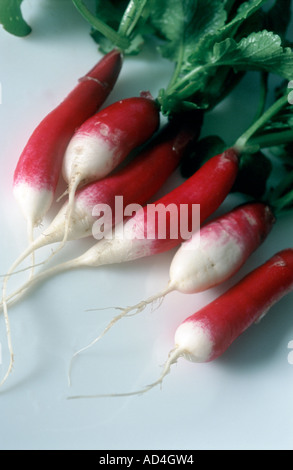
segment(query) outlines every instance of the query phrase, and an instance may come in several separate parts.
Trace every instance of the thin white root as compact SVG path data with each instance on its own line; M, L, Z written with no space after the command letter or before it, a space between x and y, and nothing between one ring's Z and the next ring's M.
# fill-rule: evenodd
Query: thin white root
M35 250L44 245L41 242L41 238L31 242L27 248L14 262L11 266L8 271L5 275L1 275L1 277L4 277L3 286L3 290L2 301L0 304L0 308L3 308L4 300L5 298L6 308L7 310L7 302L16 297L23 289L22 287L18 289L8 296L6 294L8 281L11 276L25 271L29 269L31 271L29 279L23 286L26 286L33 282L34 276L34 270L36 266L42 265L47 261L36 264L34 256ZM33 264L30 266L17 271L16 272L16 268L31 254L33 254Z
M0 383L0 387L4 384L12 370L14 361L14 356L12 342L10 324L6 299L6 294L7 284L9 277L6 276L3 283L2 296L3 297L2 301L3 311L6 329L6 332L8 348L10 356L10 359L7 371L6 372Z
M44 264L45 262L44 260L43 262L35 263L34 265L30 265L21 269L17 270L15 270L9 274L9 277L11 277L27 271L40 266ZM0 274L0 278L5 278L7 275L7 273L3 274ZM1 302L0 304L1 306Z
M59 203L64 197L68 195L69 191L68 187L56 200L57 203Z
M7 286L10 276L14 270L22 260L24 256L21 256L13 265L10 269L7 274L4 278L2 290L2 305L5 324L6 328L6 332L8 348L10 357L8 368L5 374L0 383L0 387L4 384L11 372L13 367L14 359L14 355L12 343L11 332L9 317L8 312L8 308L6 296ZM34 223L28 223L28 235L29 245L31 248L34 244ZM31 254L32 262L30 269L29 281L30 283L34 275L35 263L35 251L33 250Z
M8 300L11 300L10 305L20 299L23 293L24 295L28 289L32 287L39 282L43 281L55 274L79 267L83 265L79 258L77 258L72 260L65 262L44 271L37 275L32 277L19 288L15 291L8 297L6 294L7 289L7 285L10 275L10 271L6 276L3 282L2 295L2 306L6 328L7 339L10 356L10 360L9 365L7 371L4 376L0 383L0 388L7 379L12 369L14 361L14 356L12 344L11 335L10 325L8 313L8 306L7 304ZM9 270L12 272L14 267L16 263Z
M9 319L7 311L7 308L4 308L4 315L6 327L7 340L10 357L10 359L8 367L6 372L0 383L0 388L3 385L12 371L13 366L14 362L14 355L12 343L10 325Z
M35 276L30 280L24 283L10 295L6 297L5 302L3 297L2 301L2 305L1 303L0 306L4 311L4 306L9 300L9 306L17 302L29 289L34 287L38 283L43 281L54 275L73 269L77 268L82 266L78 259L74 259L60 264L44 271Z
M102 394L88 395L79 395L69 396L68 399L94 398L120 397L125 397L132 396L141 395L149 391L155 387L162 384L164 379L171 369L171 366L176 363L180 357L184 355L184 353L177 345L173 350L171 350L165 363L161 376L154 382L137 391L121 393Z
M42 236L34 240L32 235L32 231L28 231L31 233L29 246L23 251L13 263L5 275L1 275L0 277L4 277L4 281L7 286L9 278L13 275L29 270L31 271L29 279L29 282L32 282L34 275L34 269L38 266L45 264L46 260L37 264L35 262L35 251L40 248L46 245L45 239ZM16 268L30 255L32 255L32 265L22 269L16 271ZM5 296L6 301L13 297L14 297L14 293L8 297Z
M37 276L35 276L31 278L22 285L17 289L8 295L6 295L6 303L7 307L9 307L16 303L18 299L23 295L20 294L25 294L25 290L30 288L31 287L39 281L39 276L43 273L41 273ZM26 267L20 270L9 273L9 278L14 275L24 272L31 268L31 266ZM46 263L46 260L34 265L34 267L38 267ZM2 301L0 303L0 313L3 309L3 306L4 302L2 297ZM7 274L3 275L0 276L1 277L7 277Z
M33 246L34 242L34 228L33 224L28 224L28 235L29 245L32 246ZM31 254L31 262L30 277L28 278L32 279L33 275L34 277L35 261L35 251L33 250Z
M83 347L74 353L71 359L69 367L68 377L68 381L69 387L71 384L71 375L72 365L75 358L80 354L86 350L94 346L97 342L101 340L104 335L120 320L125 317L137 315L137 314L142 312L149 304L153 304L155 301L160 300L159 304L157 308L161 305L166 295L175 289L169 283L165 290L150 297L146 300L142 301L135 305L124 308L118 307L112 307L118 310L123 310L120 314L114 317L109 323L100 335L93 340L87 345ZM89 311L100 310L106 310L104 309L93 309ZM129 313L133 311L133 313Z

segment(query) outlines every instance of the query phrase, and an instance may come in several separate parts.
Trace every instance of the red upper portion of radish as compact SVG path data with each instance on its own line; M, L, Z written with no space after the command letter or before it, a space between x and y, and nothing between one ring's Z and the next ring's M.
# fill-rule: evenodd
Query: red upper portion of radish
M115 148L118 144L124 154L128 154L131 150L147 140L157 129L159 125L159 109L154 100L141 97L133 97L118 101L108 106L85 121L74 134L83 136L94 135L102 136L105 141Z
M117 51L113 51L102 58L99 62L79 83L71 93L65 98L63 102L47 115L34 131L20 157L14 175L14 184L25 183L37 189L44 189L54 192L60 175L62 161L68 142L77 128L102 105L114 86L120 72L122 63L122 55Z

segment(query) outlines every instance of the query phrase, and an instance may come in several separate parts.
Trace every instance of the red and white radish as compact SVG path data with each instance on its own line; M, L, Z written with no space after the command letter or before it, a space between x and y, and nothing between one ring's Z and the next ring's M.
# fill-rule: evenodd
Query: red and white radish
M244 204L202 226L199 230L194 233L191 238L183 242L172 259L169 271L169 281L165 289L142 301L135 305L121 309L121 313L113 318L101 334L84 349L94 344L103 337L116 322L134 311L132 315L142 312L146 306L157 300L161 301L168 294L173 291L189 294L199 293L223 283L237 272L255 250L259 247L269 234L276 219L268 205L254 202Z
M14 195L27 221L30 237L33 228L39 224L51 206L59 179L64 155L69 142L77 128L87 119L97 111L105 101L117 80L122 66L122 56L119 51L115 50L103 57L93 69L80 80L78 84L64 100L41 121L29 139L19 159L14 173L13 186Z
M162 373L158 380L138 391L118 394L110 394L105 396L125 396L145 393L162 382L164 378L170 371L171 366L181 357L196 363L204 363L212 361L224 354L234 341L241 335L254 323L258 323L267 313L273 305L286 295L293 291L293 249L289 248L279 252L263 264L252 271L232 287L213 301L183 321L175 331L175 347L170 352ZM96 397L106 395L95 395Z
M63 161L63 176L68 185L68 191L69 195L67 221L64 237L64 243L67 237L71 215L73 209L75 193L78 187L103 178L110 173L128 156L130 152L146 142L157 131L160 121L159 110L156 103L153 99L142 96L121 100L110 105L87 120L77 129L68 146Z

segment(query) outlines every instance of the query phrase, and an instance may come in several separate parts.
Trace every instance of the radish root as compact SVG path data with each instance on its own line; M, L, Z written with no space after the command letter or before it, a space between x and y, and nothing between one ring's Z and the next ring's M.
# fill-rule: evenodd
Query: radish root
M34 242L34 228L33 224L29 224L28 229L28 235L29 245L32 246L33 246ZM35 264L35 250L33 250L31 254L31 262L30 275L29 279L33 279L32 278L34 274Z
M2 386L7 379L12 370L14 361L14 355L12 343L10 324L7 305L6 298L6 288L8 280L8 279L7 275L4 281L2 293L3 294L3 298L2 302L4 319L6 328L6 333L8 348L10 356L10 359L8 367L6 372L0 383L0 387Z
M65 272L69 270L77 268L83 266L83 264L79 262L79 259L73 259L52 267L52 268L46 270L33 277L32 279L25 282L21 286L8 296L2 298L2 305L0 302L0 307L7 310L7 301L9 301L9 306L14 303L18 301L24 294L25 296L26 291L33 287L40 282L44 281L54 275ZM4 282L4 283L8 280L5 280Z
M5 275L1 275L1 277L4 277L2 293L2 302L0 303L0 307L4 308L4 303L6 306L6 312L7 310L7 302L18 295L18 294L22 292L23 288L30 285L34 280L34 270L36 266L40 266L46 263L46 260L37 264L35 262L35 250L42 246L39 243L40 238L31 242L27 249L17 258L11 266L8 271ZM22 285L25 287L21 287L8 296L6 294L8 282L11 276L28 270L30 268L30 273L29 280ZM15 270L31 253L33 257L33 263L32 265L17 271Z
M96 398L117 397L123 397L141 395L149 391L155 387L159 385L161 386L165 377L170 373L171 366L176 363L180 357L184 355L184 352L176 345L175 348L169 352L168 358L163 367L163 370L159 378L154 382L150 384L139 390L131 392L103 394L87 395L77 395L69 396L68 399Z
M6 296L7 286L9 279L11 275L15 269L24 258L21 256L12 266L7 273L4 278L2 290L2 305L4 318L6 329L6 334L8 347L10 358L8 367L6 372L0 383L0 387L4 384L11 372L13 367L14 361L14 355L11 334L10 322L8 312L8 308ZM28 226L28 235L29 245L31 248L34 244L34 224L30 223ZM29 282L31 282L34 276L35 264L35 249L31 253L32 265L28 268L30 269Z
M57 204L58 203L65 197L69 194L69 189L67 188L56 200Z
M102 339L103 336L120 320L125 317L130 317L142 312L149 304L153 304L159 299L159 303L156 308L159 308L167 294L174 290L174 287L169 284L165 290L152 296L147 299L142 301L135 305L124 308L118 307L111 307L117 310L121 310L122 312L111 320L101 334L93 340L87 345L83 347L74 353L71 359L68 376L68 381L70 387L71 384L71 376L72 364L75 358L80 354L93 346ZM86 311L106 310L104 309L90 309ZM133 311L133 313L129 313Z

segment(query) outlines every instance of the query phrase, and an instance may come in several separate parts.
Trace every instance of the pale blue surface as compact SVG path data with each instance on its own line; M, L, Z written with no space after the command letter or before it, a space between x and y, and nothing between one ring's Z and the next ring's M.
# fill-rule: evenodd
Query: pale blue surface
M168 268L173 252L155 258L143 260L124 266L78 271L61 275L42 285L10 312L11 327L15 358L14 372L0 391L0 449L293 449L293 367L288 360L288 343L293 340L293 295L284 298L259 325L254 326L220 359L211 364L197 365L181 360L165 380L161 391L158 387L145 395L126 398L70 401L66 399L70 394L120 392L135 390L156 379L169 350L173 345L173 333L180 321L216 296L231 283L197 296L172 293L157 311L122 321L98 345L77 359L73 369L71 389L67 384L67 371L72 354L101 331L115 311L85 312L89 308L132 304L164 288L168 278ZM99 57L96 46L88 35L88 27L68 1L24 0L24 12L34 31L30 37L23 39L15 38L0 30L0 81L2 85L2 103L0 107L1 177L0 187L1 245L0 273L5 273L11 263L26 245L26 228L11 191L12 174L19 155L28 137L41 118L57 104L76 83L77 78L90 69ZM251 96L254 76L249 76L242 82L233 99L226 101L207 119L204 132L218 133L232 142L250 122L254 114ZM170 72L170 66L147 55L140 58L126 59L119 81L109 102L149 89L154 95L165 84ZM280 220L268 239L238 275L237 279L279 250L292 245L293 221L291 216ZM3 361L0 373L4 373L8 358L3 318L1 318L0 333ZM90 242L70 244L60 260L81 252ZM239 200L236 196L226 201L223 210L235 205ZM48 249L38 255L39 262L46 257ZM10 283L10 289L20 281L15 276ZM170 187L178 181L175 176L169 183Z

